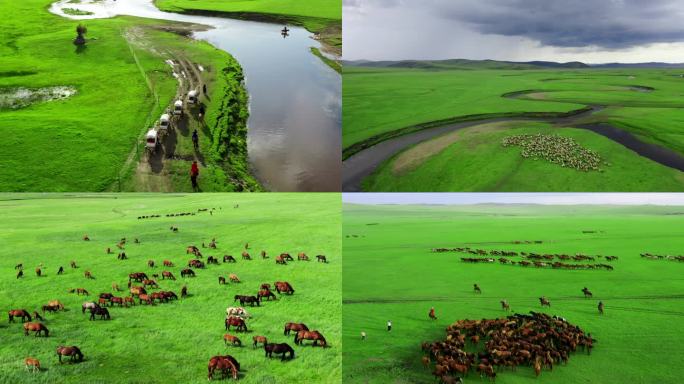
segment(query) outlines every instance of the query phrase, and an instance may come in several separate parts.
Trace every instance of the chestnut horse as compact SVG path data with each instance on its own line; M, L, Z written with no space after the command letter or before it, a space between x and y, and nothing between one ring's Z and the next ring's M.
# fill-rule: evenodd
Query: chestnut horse
M31 331L35 332L35 336L39 336L41 332L43 332L45 337L49 337L49 331L47 327L46 327L41 323L36 323L28 322L23 324L24 332L26 336L28 336L30 331Z
M291 295L295 292L291 285L287 282L281 282L279 281L274 284L276 290L279 294L281 293L285 293Z
M14 309L16 310L11 310L8 312L9 318L9 322L14 322L14 317L20 317L22 318L22 322L26 321L27 318L29 322L33 319L32 318L28 311L27 311L23 309Z
M239 331L247 332L248 330L245 321L241 318L232 316L225 319L225 329L229 331L231 326L235 326L236 328L236 332L241 332Z
M281 256L277 256L275 260L276 264L279 264L286 265L287 263L283 257Z
M244 251L242 253L242 259L245 260L252 260L250 254L248 252Z
M71 357L72 363L77 357L79 361L83 361L84 356L80 350L77 346L71 346L67 347L63 346L59 346L56 351L59 358L59 362L62 363L62 356L67 356Z
M236 360L230 356L215 356L210 359L208 366L208 380L212 380L213 376L216 371L220 371L223 379L230 371L233 379L237 380L238 378L239 364L236 365Z
M289 359L294 359L295 355L293 348L286 343L279 343L269 344L267 342L264 346L265 356L271 358L273 353L278 354L282 354L281 360L284 361L288 352L290 354Z
M263 345L267 344L267 338L264 336L254 336L253 339L253 347L256 348L257 348L258 343L262 343Z
M228 334L224 334L223 338L226 345L230 342L232 346L233 345L242 346L241 340L236 336Z
M298 255L298 260L301 261L308 261L310 260L308 256L303 252L300 252Z
M41 369L39 360L31 357L27 357L25 360L25 367L27 371L31 372L40 371Z
M171 280L176 280L175 276L170 272L168 271L162 271L162 279L166 279L167 278Z
M270 302L271 297L272 298L275 300L277 300L277 298L275 294L269 290L267 289L261 289L263 290L259 290L257 295L260 300L263 298L267 298Z
M303 340L312 340L315 347L320 342L321 347L326 347L327 343L323 335L319 332L315 330L313 331L307 331L303 330L296 333L294 341L296 345L302 345Z
M284 331L284 335L289 335L291 331L293 331L298 332L304 330L304 331L308 331L309 329L305 324L301 323L295 323L289 322L285 324Z

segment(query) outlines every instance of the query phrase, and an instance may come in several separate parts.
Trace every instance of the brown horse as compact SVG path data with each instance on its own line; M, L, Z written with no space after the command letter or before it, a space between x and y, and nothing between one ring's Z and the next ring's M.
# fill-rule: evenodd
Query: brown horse
M236 336L228 334L224 334L223 338L226 345L230 342L232 346L233 345L242 346L241 340Z
M253 339L253 347L257 349L258 343L262 343L262 345L268 344L267 343L267 338L264 336L254 336Z
M36 311L35 310L32 314L34 319L42 321L44 321L43 317Z
M39 336L41 332L43 332L45 337L49 337L49 331L47 327L45 327L42 323L38 323L28 322L23 324L24 332L27 337L30 331L35 332L35 336Z
M94 279L93 275L92 275L91 271L87 270L86 270L84 274L85 278L88 279Z
M171 280L176 280L174 275L171 272L167 271L162 271L162 279L166 279L167 278Z
M291 295L295 292L291 285L287 282L281 282L279 281L274 284L276 290L279 294L284 293Z
M60 309L58 307L50 305L43 305L41 308L43 314L45 314L46 310L48 312L56 312Z
M539 298L540 303L542 307L546 306L551 307L550 301L546 298L543 296Z
M274 344L268 344L268 343L264 345L265 352L265 356L271 358L273 353L278 354L282 354L281 360L284 361L286 358L286 356L289 352L289 359L294 359L295 355L293 348L286 343Z
M155 263L154 260L148 260L148 267L153 268L155 267Z
M592 298L593 296L592 292L587 288L585 286L582 290L583 293L585 298Z
M59 362L62 363L62 356L67 356L71 357L71 361L74 362L76 358L79 361L83 361L84 356L80 350L77 346L71 346L67 347L63 346L58 346L56 352L59 358Z
M224 263L228 262L232 263L236 263L236 259L231 255L224 255L223 257L223 261Z
M128 308L129 305L134 306L135 306L135 302L133 297L124 297L124 302Z
M604 304L601 300L598 305L598 310L600 315L603 315L604 313Z
M151 296L145 293L142 293L138 295L139 303L141 304L144 302L149 305L153 304L153 300Z
M303 252L300 252L298 255L298 260L301 261L309 261L309 257Z
M236 332L241 332L239 331L247 332L248 330L245 322L242 318L231 316L225 320L225 329L229 331L231 326L235 326L236 328Z
M186 254L191 254L191 253L197 256L199 256L201 253L198 247L191 245L186 248Z
M230 281L234 283L239 283L241 282L238 276L234 273L230 273L229 276Z
M171 261L167 260L164 260L163 262L163 266L168 267L173 267L174 265Z
M509 303L505 300L503 300L500 302L503 310L507 312L510 311L510 307Z
M14 317L21 317L23 323L26 320L30 322L32 318L28 311L27 311L23 309L13 309L15 310L10 310L8 313L9 318L9 322L14 322Z
M185 276L191 277L195 277L195 274L193 270L188 268L186 269L181 270L181 277L187 277Z
M293 331L298 332L304 330L304 331L308 331L309 329L305 324L301 323L295 323L289 322L285 324L284 331L284 335L289 335L291 331Z
M275 300L277 300L277 298L275 294L269 290L267 289L261 289L263 290L259 290L257 295L260 300L263 298L266 298L269 302L272 297Z
M64 310L65 308L65 306L58 300L50 300L48 303L49 306L52 306L58 309L59 310Z
M280 256L281 257L285 260L289 261L293 261L294 260L290 254L288 253L281 253Z
M317 346L319 342L322 347L326 347L327 345L326 339L324 337L321 333L315 330L313 331L307 331L303 330L296 333L294 341L296 345L303 345L303 340L313 340L313 346Z
M82 241L90 241L90 239L88 235L86 234L85 234L82 239L84 240Z
M281 256L277 256L275 260L276 264L280 264L285 265L287 264L286 260Z
M78 267L75 261L71 261L70 263L70 267L74 269L78 268Z
M149 279L145 279L147 280L143 280L143 286L147 287L148 286L155 288L159 288L159 287L155 280Z
M122 306L124 306L124 299L121 297L115 297L115 296L110 298L110 302L112 306L115 304L119 304L120 308Z
M37 277L41 277L42 273L41 269L40 268L36 268L35 272L37 276Z
M215 356L210 359L208 366L208 380L212 380L213 376L216 371L220 371L222 375L221 378L225 378L229 371L233 379L237 380L238 378L239 365L236 365L235 359L230 356Z
M27 357L24 361L25 363L25 367L27 371L32 372L40 371L41 369L39 360L31 357Z
M82 288L76 288L68 290L68 293L76 293L77 295L81 295L81 294L85 295L89 295L89 293L86 289Z
M250 254L248 252L244 251L242 253L242 259L245 260L252 260Z
M138 296L142 294L146 294L147 293L144 287L134 286L130 288L131 297L132 296Z
M260 254L262 258L263 259L267 259L268 257L266 251L262 250L260 253Z
M98 307L96 308L91 308L90 311L90 316L89 320L95 320L95 316L100 316L101 321L102 320L111 320L111 317L107 308Z
M224 285L226 284L226 280L225 277L221 276L219 276L218 279L220 285Z

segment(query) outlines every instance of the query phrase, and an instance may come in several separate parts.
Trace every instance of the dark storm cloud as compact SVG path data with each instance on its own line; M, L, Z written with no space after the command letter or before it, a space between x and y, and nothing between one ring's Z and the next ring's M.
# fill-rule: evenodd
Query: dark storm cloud
M597 46L610 49L617 49L653 43L664 43L684 41L684 0L425 0L420 2L425 7L432 7L438 16L463 23L478 32L484 34L525 37L539 42L544 45L562 47L574 47ZM363 4L364 0L355 0Z

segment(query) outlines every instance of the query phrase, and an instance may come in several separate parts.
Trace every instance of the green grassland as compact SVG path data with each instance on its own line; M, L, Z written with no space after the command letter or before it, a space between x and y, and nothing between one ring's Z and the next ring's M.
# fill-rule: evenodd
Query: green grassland
M207 361L212 355L231 354L243 367L240 383L336 383L341 379L341 210L339 194L219 194L185 195L175 194L3 195L0 237L4 246L0 254L0 305L5 316L10 308L25 308L32 312L49 300L58 299L66 305L67 311L45 315L49 338L24 336L20 322L0 321L0 382L25 383L206 383ZM112 292L111 284L116 282L125 290L128 273L144 270L149 275L170 269L178 281L158 280L161 288L179 293L185 283L191 296L176 302L126 308L112 307L110 321L91 321L81 311L81 302L96 299L99 292ZM236 294L255 294L260 283L289 280L296 293L248 310L254 316L246 322L250 332L237 334L247 346L239 348L223 345L225 311ZM231 254L238 259L236 264L209 265L206 269L196 269L197 278L180 278L180 271L191 257L184 251L188 245L209 242L213 236L217 239L218 250L201 249L205 256ZM323 332L331 348L295 347L292 337L283 335L284 322L302 322ZM254 335L266 335L271 342L287 342L295 348L296 358L289 362L265 359L263 348L253 349L250 341ZM85 356L84 363L59 365L54 351L59 344L80 346ZM296 261L284 266L274 264L274 256L282 252L298 253L302 251L311 256L325 253L330 263ZM118 261L115 254L106 256L105 249L113 246L123 237L127 238L126 252L130 260ZM24 370L23 359L28 356L39 358L43 372L31 374ZM218 285L218 276L225 276L235 272L243 282L238 284ZM91 292L88 298L67 293L68 288L84 287ZM247 241L255 259L245 262L239 257ZM21 262L25 267L25 277L16 280L14 266ZM195 216L165 217L166 213L197 212ZM44 276L36 277L33 270L42 263ZM162 218L136 219L140 215L161 214ZM176 264L172 268L160 266L166 258ZM271 257L263 261L258 254L263 248ZM95 280L84 279L84 270L92 271ZM146 262L154 259L158 266L150 269ZM56 275L59 266L65 266L66 274ZM78 269L68 267L71 260L77 261ZM215 208L212 214L197 210ZM168 229L176 225L180 230L175 233ZM80 240L86 232L91 241Z
M421 364L421 342L445 339L445 327L459 319L495 318L506 316L498 301L507 299L514 312L542 311L536 298L545 295L553 305L542 312L561 316L590 333L597 341L591 355L581 352L571 355L568 365L546 370L536 379L532 368L498 371L497 383L678 383L682 372L679 362L684 340L682 263L642 259L640 252L681 255L684 244L678 229L684 224L683 207L536 206L520 205L427 206L367 206L345 205L343 211L343 245L345 252L343 275L343 301L344 383L433 383L436 379ZM461 246L522 252L617 255L613 271L540 269L496 264L462 264L459 253L430 253L431 248ZM580 291L585 285L594 293L594 299L585 299ZM600 299L607 305L605 315L600 316L596 308ZM431 321L427 315L433 305L436 310L438 321ZM480 285L483 294L475 295L471 289L474 282ZM480 382L479 376L473 372L464 382ZM543 244L515 244L511 242L540 240ZM389 319L394 323L390 334L384 328ZM361 341L361 331L367 332L367 341Z
M86 21L89 40L85 49L77 49L72 43L78 22L55 16L46 10L51 0L30 0L19 2L8 2L2 6L4 19L0 26L0 88L64 86L74 87L78 92L70 98L35 104L18 110L0 110L0 127L6 135L0 146L4 161L0 176L0 191L91 191L118 190L130 176L135 162L127 162L146 128L152 125L176 94L177 82L165 60L177 53L214 71L205 75L212 97L208 104L207 129L201 131L203 142L213 150L206 154L211 160L207 174L216 175L210 184L217 190L252 189L260 188L247 171L245 122L247 118L245 91L236 76L241 76L239 65L231 56L203 42L195 42L170 31L188 28L164 22L126 17ZM234 108L236 120L229 124L218 124L217 115L224 107ZM224 158L217 137L231 137L230 144L240 147ZM176 185L172 190L183 190L188 181L183 179L183 184ZM142 150L134 154L137 161ZM135 190L135 185L124 188ZM183 175L188 175L184 165Z
M340 55L342 46L341 32L342 5L340 0L248 0L155 0L155 5L165 11L185 13L223 13L231 17L289 23L302 26L311 32L320 33L323 41Z
M684 173L662 165L640 156L635 156L632 151L609 139L586 130L567 128L557 129L548 124L518 121L500 124L488 124L465 129L418 144L386 161L378 170L364 181L363 190L382 191L545 191L551 192L608 190L613 191L684 191ZM600 171L581 171L571 168L565 168L548 161L522 158L519 147L502 147L502 139L513 135L538 133L559 135L571 138L584 147L595 151L602 155L603 164Z

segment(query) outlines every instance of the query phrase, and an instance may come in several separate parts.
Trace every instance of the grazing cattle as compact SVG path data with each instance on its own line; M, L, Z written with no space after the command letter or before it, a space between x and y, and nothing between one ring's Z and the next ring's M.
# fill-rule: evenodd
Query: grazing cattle
M323 335L319 332L315 330L313 331L307 331L303 330L296 333L295 336L294 341L296 345L303 345L302 340L313 340L313 346L317 346L320 342L321 347L326 347L327 343Z
M221 276L218 277L219 285L224 285L226 284L226 280L225 277Z
M254 336L253 339L253 348L257 348L258 344L258 343L262 343L262 345L268 344L267 343L267 338L264 336Z
M269 302L272 297L275 300L277 300L277 298L275 294L269 290L267 289L261 289L263 290L259 290L257 296L260 300L264 298L266 298Z
M77 295L81 295L81 294L85 295L89 295L89 293L86 289L82 288L76 288L68 290L68 293L76 293Z
M260 254L262 258L263 259L267 259L268 257L266 251L262 250L260 253Z
M245 320L239 317L230 317L226 319L225 320L225 328L226 330L230 330L231 325L232 326L236 327L236 332L241 332L239 331L248 332Z
M95 320L95 316L100 316L101 321L102 320L111 320L111 318L109 312L107 308L99 307L95 307L97 308L91 308L90 311L90 316L89 320Z
M328 263L326 262L328 262L325 255L317 255L316 257L318 262Z
M301 323L293 323L289 322L285 324L284 331L284 335L289 335L291 331L299 332L300 331L305 330L303 331L308 331L309 329L305 324Z
M26 336L28 336L30 331L31 332L35 332L35 336L40 336L40 333L43 332L44 336L47 337L49 336L49 331L47 327L41 323L36 323L28 322L23 324L24 332Z
M250 316L248 312L242 307L228 307L226 310L227 317L235 316L243 318L249 318Z
M503 300L500 302L503 310L507 312L510 311L510 307L509 303L505 300Z
M24 361L25 363L25 367L27 371L32 372L40 371L41 369L39 360L31 357L27 357Z
M244 251L242 253L242 259L245 260L252 260L250 254L248 252Z
M195 274L193 270L188 268L189 269L183 269L181 272L181 277L195 277Z
M276 264L280 264L285 265L287 264L286 260L281 256L277 256L275 260Z
M482 293L480 287L479 288L478 284L473 284L474 291L476 294L480 294Z
M236 263L236 259L233 256L229 255L224 255L223 257L223 261L224 263L228 262L232 263Z
M539 298L540 303L542 307L547 306L550 308L551 306L550 301L546 298L543 296Z
M77 346L71 346L67 347L63 346L58 346L56 351L61 365L62 361L62 356L66 356L70 357L72 362L74 362L76 358L79 361L83 361L84 356L80 350Z
M148 267L153 268L155 267L155 263L154 260L148 260Z
M274 284L276 291L280 294L285 293L291 295L295 292L291 285L287 282L283 282L279 281Z
M168 267L174 267L174 265L171 261L167 260L164 260L163 262L163 266Z
M245 303L251 304L249 305L253 307L255 303L259 306L260 306L260 298L255 296L245 295L235 295L234 298L234 302L239 300L240 302L241 307L242 305L243 307Z
M232 273L228 275L230 276L229 277L230 281L236 283L240 283L240 280L236 274Z
M94 277L92 275L91 271L87 270L84 273L84 277L87 279L94 279Z
M167 278L171 280L176 280L175 276L170 272L168 271L163 271L162 274L162 279L166 279Z
M228 334L224 334L223 338L224 340L225 345L228 345L226 344L231 343L231 345L235 345L240 346L242 345L241 340L236 336L235 336Z
M97 303L93 302L84 302L82 305L82 313L85 313L86 310L90 310L94 308L99 308L99 306Z
M37 276L37 277L41 277L42 273L41 269L40 268L36 268L35 272Z
M300 252L298 255L298 260L301 261L309 261L309 257L303 252Z
M294 359L295 355L293 348L286 343L280 343L268 344L268 343L264 345L265 352L265 356L271 358L273 353L278 354L282 354L281 360L284 361L286 358L286 356L289 352L289 359Z
M64 269L63 266L60 266L57 272L57 275L61 275L64 273Z
M237 380L238 378L239 365L237 366L232 357L228 356L215 356L210 359L208 366L208 380L212 380L215 372L217 371L221 372L221 379L225 378L229 374L229 372L233 379Z
M9 322L14 322L14 318L17 317L21 317L22 321L22 322L27 321L31 322L32 318L28 311L27 311L23 309L16 309L8 311Z

